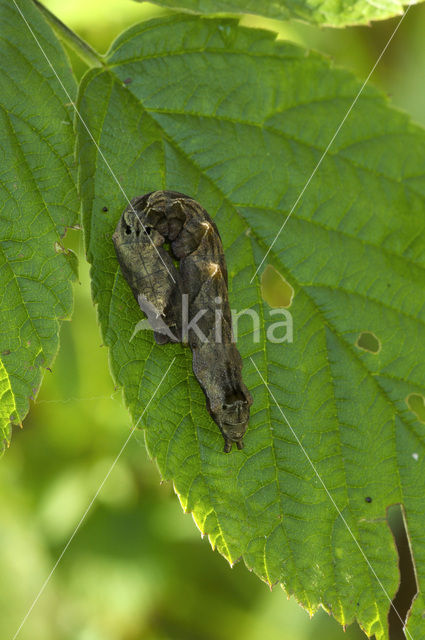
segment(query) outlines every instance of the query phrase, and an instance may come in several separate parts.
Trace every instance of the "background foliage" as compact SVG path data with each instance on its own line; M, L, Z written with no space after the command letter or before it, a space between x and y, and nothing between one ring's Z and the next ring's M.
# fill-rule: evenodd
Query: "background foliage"
M208 616L221 623L215 627L224 639L244 628L246 637L259 637L268 629L271 637L282 638L282 626L287 627L288 637L306 638L318 634L321 624L327 637L340 632L333 620L317 617L311 625L305 614L294 607L293 628L288 620L291 615L278 589L272 596L238 565L232 573L216 554L212 555L205 544L201 544L191 522L183 518L168 489L157 486L157 473L148 465L139 469L143 451L133 442L114 477L105 488L104 496L61 567L32 620L30 638L38 627L41 637L112 637L138 637L141 627L146 637L191 637L191 632L207 638L211 624ZM86 290L83 284L78 291L77 310L74 322L63 327L61 353L38 404L26 422L26 434L15 434L15 443L1 472L5 476L0 486L8 488L2 505L4 570L11 578L12 601L17 615L9 615L6 624L12 619L10 632L41 583L107 467L120 445L128 419L120 403L109 382L104 350L98 348L96 360L92 354L99 336ZM362 58L368 50L373 63L374 53L366 35L358 35ZM414 46L415 26L406 19L406 30L400 37ZM98 47L99 28L91 37L89 27L79 27ZM187 569L194 557L199 557L199 568L189 577ZM47 606L56 604L57 614L53 621L46 616ZM403 70L403 62L393 55L396 76L397 64ZM21 589L21 577L29 578L26 582L28 593ZM109 43L112 33L106 33L103 49ZM302 38L302 31L294 28L294 38ZM211 577L205 598L205 576ZM403 96L405 107L409 97L408 90ZM103 570L109 579L98 580ZM128 531L134 531L133 545ZM84 270L80 281L87 282ZM226 582L230 591L222 592ZM19 489L9 492L14 483ZM384 72L380 79L385 87ZM362 62L355 61L360 71Z
M13 4L1 3L0 81L2 86L0 142L4 163L1 179L0 258L0 289L1 365L7 373L13 395L13 406L9 408L12 423L20 423L28 412L29 398L37 395L43 372L52 364L58 349L60 320L69 319L72 311L72 282L76 272L75 256L63 250L62 239L67 229L77 224L79 204L76 187L76 171L74 155L73 115L65 103L62 89L33 37L28 38L29 29L16 29L16 10ZM76 84L63 49L33 4L29 4L27 14L34 33L51 58L55 60L57 69L68 92L75 94ZM0 425L4 435L0 442L0 451L10 438L7 421Z
M322 0L318 2L314 0L276 0L272 2L265 0L154 0L158 5L176 9L181 8L194 13L248 13L273 18L283 19L294 18L308 21L312 23L336 26L343 26L353 24L366 24L370 21L388 18L403 12L403 5L408 3L397 0L386 0L380 3L372 3L365 0L351 0L344 2L334 2L334 0Z

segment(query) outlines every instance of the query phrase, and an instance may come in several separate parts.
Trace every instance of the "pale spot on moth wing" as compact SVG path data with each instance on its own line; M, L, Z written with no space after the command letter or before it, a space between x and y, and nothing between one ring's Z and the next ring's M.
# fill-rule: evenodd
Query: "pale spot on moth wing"
M208 271L210 277L213 278L218 277L222 277L221 270L219 264L215 263L209 263L208 268L207 267Z

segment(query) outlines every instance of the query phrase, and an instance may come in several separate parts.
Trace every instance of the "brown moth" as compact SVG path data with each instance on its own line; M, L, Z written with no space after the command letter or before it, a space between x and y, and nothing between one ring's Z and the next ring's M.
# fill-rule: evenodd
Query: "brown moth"
M179 327L181 312L181 279L170 255L163 247L165 239L160 233L149 224L145 225L135 208L128 207L121 216L113 236L113 241L120 266L123 274L142 310L146 315L153 330L156 342L162 344L170 341L175 342L180 342L180 334Z
M243 449L243 437L247 428L252 397L242 379L242 359L233 340L231 314L228 299L227 269L221 239L216 225L200 204L188 196L174 191L155 191L133 199L120 218L113 237L117 258L124 276L154 332L155 340L160 344L171 341L190 345L193 356L193 371L206 397L206 406L213 419L219 427L225 441L224 452L230 452L234 441L239 449ZM179 261L179 270L175 266L173 258ZM169 243L170 253L163 246ZM197 319L193 326L189 319Z

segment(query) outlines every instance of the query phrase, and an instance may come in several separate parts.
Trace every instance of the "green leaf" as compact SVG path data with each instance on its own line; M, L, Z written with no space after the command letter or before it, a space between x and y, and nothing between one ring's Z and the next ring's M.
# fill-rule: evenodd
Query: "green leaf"
M0 179L0 354L2 363L1 376L4 393L0 418L0 427L8 440L10 416L14 411L14 422L21 422L28 411L29 399L37 394L44 370L52 364L59 345L59 320L69 318L72 310L71 280L75 278L75 257L63 249L61 240L67 228L77 223L79 204L76 192L73 154L72 109L65 94L36 41L35 36L70 94L75 97L76 86L66 57L60 44L30 0L19 1L19 8L33 31L33 36L14 2L2 0L0 6L2 33L0 44L0 78L2 89L0 100L1 137L0 144L5 162Z
M13 413L16 409L16 408L8 374L0 359L0 421L1 437L2 443L1 442L2 449L10 443L11 428L11 423L14 418Z
M252 322L247 315L240 320L238 346L244 359L244 378L255 399L244 450L222 454L222 437L205 409L205 399L191 371L191 352L179 345L157 346L148 332L142 331L130 340L142 315L120 271L110 238L127 201L83 127L79 127L83 220L95 302L114 377L122 387L135 422L150 401L143 422L147 447L163 477L172 480L184 510L191 511L199 528L232 564L240 558L269 584L279 583L312 613L322 604L344 625L356 618L368 633L388 639L387 616L390 601L398 587L397 554L386 520L386 508L393 503L403 503L419 582L425 580L424 526L425 454L423 426L404 400L410 394L424 392L425 369L424 216L425 135L371 87L366 87L266 260L295 292L290 306L294 327L294 342L274 344L265 335L277 318L261 296L261 277L251 278L356 95L360 85L351 74L331 68L326 60L297 46L275 41L272 33L239 27L235 21L182 15L151 21L135 26L115 40L106 61L110 69L90 71L83 80L79 96L80 111L128 198L156 189L174 189L194 196L213 216L221 233L228 263L231 307L256 309L261 319L261 342L254 342ZM344 518L339 515L252 363L260 370ZM415 600L408 627L415 639L423 637L424 600L421 592ZM356 347L360 332L372 332L381 344L378 354ZM344 519L369 560L371 570L346 527ZM172 369L152 399L163 374L175 355Z
M377 3L366 0L351 0L347 2L335 2L335 0L295 0L275 0L271 2L267 0L149 0L153 3L170 9L187 11L191 13L206 14L228 13L233 14L254 14L268 18L286 20L292 18L298 19L315 24L338 27L350 25L366 24L371 21L386 19L403 13L404 7L409 4L407 0L387 0ZM141 3L146 0L137 0Z

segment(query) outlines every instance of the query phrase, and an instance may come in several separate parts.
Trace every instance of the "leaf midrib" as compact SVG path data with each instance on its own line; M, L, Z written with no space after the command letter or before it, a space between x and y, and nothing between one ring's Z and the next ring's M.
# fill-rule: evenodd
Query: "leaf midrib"
M146 113L157 113L161 114L210 119L248 127L254 127L259 129L276 135L285 140L294 142L301 147L305 147L310 151L314 150L319 154L323 154L326 148L316 146L301 139L282 131L275 127L268 126L263 123L259 123L252 121L245 121L231 117L213 114L208 114L192 111L182 111L145 107L141 101L135 96L139 103L143 105L143 108ZM389 132L384 134L363 139L357 140L346 147L339 148L335 151L328 150L326 156L339 159L342 162L353 168L382 179L402 187L421 198L423 197L422 193L409 184L405 184L405 180L413 180L424 177L425 173L411 175L398 179L387 174L382 173L356 162L351 158L341 155L342 152L357 144L374 141L380 138L390 137L393 133ZM402 133L398 132L394 135L412 135L407 131ZM276 114L274 113L266 118L271 118Z

